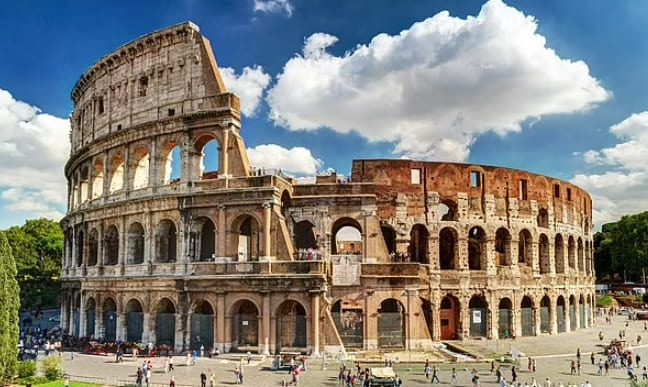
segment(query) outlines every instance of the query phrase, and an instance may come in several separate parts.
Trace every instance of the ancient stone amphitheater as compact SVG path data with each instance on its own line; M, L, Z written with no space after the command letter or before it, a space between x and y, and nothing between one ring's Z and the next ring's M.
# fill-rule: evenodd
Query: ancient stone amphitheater
M294 351L317 354L323 351L429 349L437 341L481 337L492 339L568 332L591 325L594 282L592 259L592 201L585 191L567 182L519 170L479 165L401 160L353 160L351 178L342 180L334 175L317 176L316 181L304 185L278 171L250 165L242 135L239 97L227 92L209 43L193 23L183 23L144 36L101 58L82 75L72 91L71 154L65 168L69 191L69 210L61 223L66 234L62 282L62 329L72 335L174 346L176 351L199 348L267 353ZM217 159L217 170L204 170L206 157ZM213 154L204 154L209 143L216 144Z

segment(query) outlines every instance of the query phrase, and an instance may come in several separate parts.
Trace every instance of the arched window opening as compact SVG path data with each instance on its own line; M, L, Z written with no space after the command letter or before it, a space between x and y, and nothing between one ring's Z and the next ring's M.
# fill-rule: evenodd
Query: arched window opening
M560 274L565 273L564 246L564 242L563 238L561 234L556 234L555 239L554 251L556 267L556 272Z
M535 336L535 317L533 307L534 307L533 302L530 297L526 296L522 299L521 306L521 316L522 336Z
M300 349L306 347L307 343L307 323L305 309L299 302L289 300L282 303L278 309L277 318L277 337L278 339L277 348L282 350L293 349Z
M177 240L175 223L170 220L166 219L160 222L157 227L156 234L157 256L157 261L163 263L176 262Z
M124 161L122 157L118 155L116 155L111 162L111 166L110 170L111 174L110 180L109 191L111 194L123 189L124 185Z
M453 270L458 268L456 262L457 243L458 239L455 231L449 228L445 228L440 231L439 238L439 247L440 269L443 270Z
M562 333L566 331L565 316L566 318L565 300L563 296L559 296L557 299L556 313L557 325L557 331L558 333Z
M332 254L354 254L361 255L363 250L362 231L359 223L355 219L349 218L342 218L335 222L332 229L332 242L331 244Z
M149 168L150 158L148 150L144 148L140 147L134 152L133 157L135 162L134 166L133 185L133 189L140 189L145 188L149 186Z
M251 216L247 215L242 218L242 220L238 227L238 261L241 262L258 260L260 255L260 234L259 225L256 219Z
M519 233L518 248L518 264L526 264L530 266L533 264L531 262L533 254L532 238L530 232L527 230L523 230Z
M181 175L182 158L181 147L174 142L169 142L163 148L163 172L161 181L161 185L166 185L179 182Z
M473 296L469 302L470 324L470 337L487 337L488 304L483 296Z
M255 304L248 300L242 300L234 310L234 314L232 320L232 338L233 350L236 351L255 350L258 345L258 328L259 312Z
M176 309L172 301L166 298L160 300L156 309L156 344L174 347L175 343L175 317Z
M196 143L196 149L199 159L197 164L199 168L197 176L202 180L209 179L216 179L219 175L219 155L220 147L218 141L212 137L206 135L199 138Z
M317 250L317 243L314 231L314 225L309 221L304 220L299 222L295 224L294 230L295 236L295 244L301 256L300 255L299 259L307 259L307 257L303 257L304 253L308 253L308 250Z
M548 238L545 234L541 234L539 240L538 249L539 265L539 269L541 274L549 274L551 271L550 265L549 248L549 242Z
M396 233L394 229L390 226L386 225L381 225L381 233L387 249L388 254L396 254Z
M191 249L190 254L194 261L201 261L203 262L212 261L215 253L215 243L216 239L215 232L215 225L211 220L205 217L197 218L190 236L190 245Z
M112 225L108 229L106 233L105 240L105 255L104 259L105 265L117 265L118 261L119 247L119 234L116 226Z
M549 297L545 295L541 300L540 311L540 317L541 322L540 327L541 333L550 333L550 321L549 317L550 315L551 303Z
M211 305L206 300L199 300L196 304L193 312L191 316L191 324L190 347L191 350L200 350L201 346L207 351L210 351L213 346L214 340L214 311Z
M429 234L427 228L423 225L417 224L413 226L413 227L410 233L409 254L412 262L417 262L427 264L429 263L428 254L428 240Z
M454 201L450 200L443 200L439 205L438 216L441 221L454 221L458 220L457 205Z
M459 330L459 319L460 305L458 299L450 295L448 295L442 299L440 307L440 312L441 340L453 340L458 338L457 334Z
M339 335L346 348L362 348L363 344L363 310L362 305L354 300L338 300L332 305L331 312L334 321Z
M288 211L291 205L291 200L289 192L286 190L284 190L281 197L281 213L285 219L288 215Z
M143 309L139 301L135 299L131 299L126 305L125 313L126 315L126 342L137 343L142 341L143 325Z
M583 272L584 270L584 253L583 242L581 238L578 238L578 267L579 271Z
M81 170L80 177L80 202L85 202L90 199L89 192L89 171L87 167L83 167Z
M497 264L503 266L510 266L512 262L511 259L511 236L506 228L500 227L496 232L495 250L497 254Z
M104 178L104 166L101 160L97 159L94 164L94 170L92 184L92 199L100 198L103 194Z
M84 234L83 230L79 230L77 233L77 237L76 256L76 266L80 268L83 264L85 243Z
M575 256L576 254L575 249L576 251L574 239L572 236L569 236L568 241L568 262L569 266L572 270L576 268L576 260Z
M392 298L384 300L380 305L380 309L378 311L378 347L382 349L387 348L403 348L405 344L405 309L402 303L395 299Z
M127 264L140 264L144 262L144 230L141 224L136 222L131 225L128 232L128 239Z
M476 226L471 228L469 232L468 245L468 262L470 270L482 270L482 263L486 255L486 242L487 244L486 237L484 230L480 227Z
M90 233L89 242L89 249L88 266L93 266L97 265L98 261L98 252L99 238L98 233L96 229L92 229Z
M94 298L90 297L86 302L86 311L85 316L86 314L85 329L85 337L94 337L95 333L95 320L96 314L95 312L96 308L96 304Z
M544 228L548 228L549 226L549 219L548 212L545 208L541 208L538 213L537 218L537 223L538 227Z
M499 310L498 333L500 339L507 339L512 337L513 319L512 301L508 298L502 298L499 303Z

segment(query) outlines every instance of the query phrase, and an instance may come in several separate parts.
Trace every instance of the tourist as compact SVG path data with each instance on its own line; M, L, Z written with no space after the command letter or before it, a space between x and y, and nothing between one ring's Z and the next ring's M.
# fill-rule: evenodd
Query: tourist
M205 352L204 346L205 345L201 344L200 349L200 357L204 357L204 350Z
M491 368L490 373L492 376L495 370L495 362L493 359L491 362Z
M191 366L191 354L188 352L187 352L185 357L186 365L187 366Z
M599 375L603 375L603 366L604 368L603 360L601 359L599 359L598 366L598 370L597 374Z
M170 356L169 354L168 359L169 372L173 372L174 371L173 358L171 354Z
M514 383L517 381L517 373L515 367L516 366L512 366L511 372L512 374L512 378L511 382Z
M576 373L576 361L574 360L572 360L570 364L570 374L572 374L572 375Z
M599 336L599 340L602 342L604 338L604 335L602 331L600 331L598 335Z
M176 386L174 376L171 376L169 387L174 387Z
M499 383L502 377L501 369L500 366L498 366L495 373L497 378L497 381L495 382Z
M532 362L532 372L535 373L536 371L536 359L533 359Z
M579 347L577 350L576 356L578 361L580 362L581 358L581 354L580 349Z
M142 380L144 375L143 371L141 367L139 367L137 368L136 377L136 386L138 387L142 387Z
M552 387L552 383L549 378L550 377L546 377L544 385L544 387Z
M433 367L432 374L431 383L434 383L436 379L436 383L440 383L438 376L439 369L437 365L434 365Z
M204 371L205 370L203 370L200 375L200 379L201 383L200 382L201 387L206 387L207 376L206 375Z
M235 373L235 384L241 384L240 381L240 373L239 368L240 367L236 366Z
M640 367L640 363L641 359L640 355L637 353L636 352L635 359L635 365L636 367Z
M646 368L646 366L644 366L642 370L642 380L648 380L648 372Z
M502 377L501 380L498 381L500 387L507 387L506 381L504 377Z
M626 369L627 371L627 373L630 379L634 379L633 367L630 365L628 365Z
M145 371L145 376L146 386L149 387L150 387L151 370L148 366Z
M251 364L250 363L252 357L252 353L249 351L248 350L246 354L247 358L247 364Z
M451 374L451 384L459 384L459 381L455 366L454 368L453 366Z
M609 362L607 359L604 364L605 373L604 374L605 376L609 376Z
M239 375L240 383L243 384L244 378L244 369L242 365L241 365L239 369Z
M581 373L581 363L579 359L577 362L577 368L578 374L580 377Z
M530 357L528 357L528 371L531 372L532 366L532 358Z
M214 372L210 370L210 387L216 387L216 376Z
M426 381L430 378L431 373L431 369L429 364L426 360L426 364L424 370Z
M590 358L592 366L593 365L595 364L595 356L593 351L592 350Z

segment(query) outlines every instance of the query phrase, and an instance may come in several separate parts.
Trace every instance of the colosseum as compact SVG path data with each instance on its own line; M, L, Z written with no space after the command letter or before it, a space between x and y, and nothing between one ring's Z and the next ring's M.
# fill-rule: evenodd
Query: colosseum
M71 117L71 154L65 168L69 192L68 212L61 223L66 237L62 276L62 328L72 336L172 345L177 352L198 348L265 353L296 351L312 354L341 351L429 350L441 340L502 339L569 332L589 326L593 320L594 276L592 261L592 201L587 192L567 182L515 169L478 165L405 160L353 160L350 177L341 178L332 173L303 183L277 170L250 165L242 136L240 98L227 92L209 42L193 23L187 22L145 35L98 60L80 78L70 94L75 107ZM206 170L205 158L217 160L217 170Z

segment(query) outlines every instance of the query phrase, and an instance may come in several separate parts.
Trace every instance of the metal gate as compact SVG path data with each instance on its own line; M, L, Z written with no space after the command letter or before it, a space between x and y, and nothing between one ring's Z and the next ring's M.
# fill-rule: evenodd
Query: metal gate
M487 334L487 308L469 308L470 316L470 337L485 337Z
M109 310L105 310L104 313L104 339L109 342L113 342L116 341L117 316L115 311Z
M339 312L331 313L335 323L338 332L345 347L350 348L362 348L363 344L363 327L362 310L344 310L340 314Z
M564 310L564 306L562 305L558 305L557 308L556 319L557 317L557 329L558 333L562 333L565 332L565 325Z
M570 326L570 331L572 331L576 330L576 316L574 304L569 306Z
M79 337L80 333L80 316L79 309L74 309L73 312L74 329L73 334L74 336Z
M404 318L402 313L379 313L378 320L378 344L379 348L403 348L405 343Z
M580 321L579 319L580 324L580 328L584 328L586 327L585 314L585 309L583 304L580 304L579 312L580 316Z
M94 332L95 326L95 310L93 309L88 309L86 312L86 323L85 336L89 337L94 335L96 333Z
M214 322L213 314L193 314L191 320L191 329L190 346L192 350L199 350L202 344L206 350L212 348L214 339L213 340Z
M522 308L521 310L522 336L535 336L535 322L533 310L532 308Z
M238 314L237 317L237 328L238 335L237 342L238 346L258 346L258 315L254 314Z
M540 326L541 330L541 333L550 333L550 326L549 311L549 307L545 306L540 308L540 312L541 322Z
M281 316L279 323L280 340L279 347L306 347L306 316L294 314L293 313Z
M156 345L167 345L174 346L175 342L175 313L158 313L156 319Z
M513 336L511 330L513 318L512 315L512 310L508 309L499 309L499 327L498 331L500 339L505 338L509 338Z
M126 342L142 342L143 322L143 312L129 312L127 315L127 333Z

